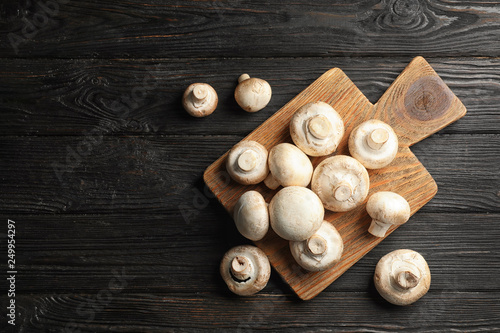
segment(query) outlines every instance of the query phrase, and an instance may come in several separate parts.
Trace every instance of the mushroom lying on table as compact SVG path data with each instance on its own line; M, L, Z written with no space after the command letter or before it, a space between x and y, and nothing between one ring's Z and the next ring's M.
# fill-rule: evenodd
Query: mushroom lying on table
M411 214L409 203L400 195L396 193L388 191L380 191L371 195L367 202L366 207L367 212L373 220L372 221L368 231L373 235L377 237L384 237L388 229L393 225L400 225L406 223L409 219Z
M237 246L229 250L223 257L220 266L220 273L229 288L233 293L244 296L255 294L265 287L270 277L271 270L269 261L265 253L257 247L248 245Z
M301 186L305 187L309 185L313 171L312 163L307 155L294 145L287 143L280 143L269 150L269 156L268 161L270 174L274 179L266 180L265 184L272 188L270 184L279 184L285 187L288 186Z
M343 241L337 229L329 222L323 221L320 228L310 237L304 241L290 241L289 244L292 255L298 264L303 268L309 271L320 271L328 269L335 265L341 258L343 250Z
M262 145L255 141L248 140L244 140L235 145L229 152L226 162L226 168L232 179L243 185L256 184L264 180L267 176L269 171L267 163L268 155L267 149Z
M375 269L374 280L375 286L380 295L389 302L396 305L408 305L415 302L427 293L430 287L431 277L428 265L424 258L417 252L406 249L401 249L389 253L380 259Z
M287 240L302 241L312 236L320 227L324 217L324 209L321 201L315 193L305 187L295 186L290 186L282 189L272 198L269 207L270 223L273 230L281 237Z
M209 115L213 113L217 107L218 101L218 97L216 92L209 84L203 83L192 83L184 92L182 101L184 109L192 116L197 117L204 117Z
M233 216L237 229L242 235L248 239L255 241L261 240L267 233L269 228L269 215L267 205L262 195L256 191L246 191L239 199L234 207Z
M290 122L290 133L294 144L308 155L313 156L322 156L331 154L336 150L344 134L344 125L341 117L329 104L322 102L313 102L301 106L294 114Z
M345 155L337 155L324 160L318 165L314 171L311 183L311 189L318 195L326 209L336 212L343 212L351 210L358 206L366 199L369 189L369 176L367 171L362 164L353 158Z
M271 87L267 81L257 78L252 78L247 74L242 74L238 80L239 83L235 90L234 94L236 101L240 107L244 110L248 112L255 112L259 111L265 107L269 102L272 95L272 91Z
M351 132L348 143L350 154L368 169L378 169L389 165L394 159L398 150L398 138L391 126L382 121L373 119L364 122L359 125Z

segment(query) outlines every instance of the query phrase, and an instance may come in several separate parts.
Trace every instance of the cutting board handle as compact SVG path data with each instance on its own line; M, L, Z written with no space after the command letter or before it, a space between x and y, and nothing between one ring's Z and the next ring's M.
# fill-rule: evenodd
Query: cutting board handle
M419 56L414 58L383 95L375 105L375 118L390 124L398 135L400 146L410 146L440 130L465 115L466 108L428 63L425 59Z

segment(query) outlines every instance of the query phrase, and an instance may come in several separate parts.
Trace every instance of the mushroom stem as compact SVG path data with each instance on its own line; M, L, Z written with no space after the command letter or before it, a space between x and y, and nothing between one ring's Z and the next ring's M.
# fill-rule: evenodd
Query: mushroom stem
M321 236L316 234L312 236L307 240L307 249L311 254L316 256L323 255L327 250L327 241Z
M270 172L266 178L265 177L264 183L269 189L273 190L277 189L280 185L280 184L276 179Z
M398 287L399 287L406 290L413 288L417 286L420 280L420 276L415 274L409 270L405 270L398 273L395 280Z
M378 128L374 130L365 138L369 147L375 150L379 150L387 141L389 137L389 133L386 129L382 128Z
M251 149L247 149L239 156L237 162L240 169L246 172L248 172L252 170L256 167L258 158L258 154L255 151Z
M323 140L327 138L332 131L332 126L328 118L321 114L319 114L310 118L307 125L308 130L312 135L318 139Z
M379 237L384 237L391 224L385 223L379 220L377 220L373 219L370 226L368 231L374 236Z
M238 79L238 83L240 83L250 78L251 77L247 74L242 74Z
M231 263L231 267L230 269L232 274L234 278L240 281L244 281L250 278L251 277L252 269L250 262L248 258L244 256L237 256L235 257L234 257Z
M347 200L352 196L353 192L351 185L345 182L343 182L336 187L335 186L334 192L334 196L337 201L343 202Z
M205 87L204 85L199 85L195 86L192 92L192 97L194 102L199 103L203 102L207 97L209 92L208 91Z

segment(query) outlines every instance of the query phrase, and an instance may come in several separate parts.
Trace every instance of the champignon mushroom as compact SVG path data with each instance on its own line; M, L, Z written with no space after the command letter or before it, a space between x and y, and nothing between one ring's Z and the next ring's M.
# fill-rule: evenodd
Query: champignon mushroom
M312 163L307 155L294 145L287 143L280 143L272 148L269 152L268 164L271 175L275 178L276 182L285 187L288 186L301 186L305 187L309 185L313 171ZM265 183L267 184L271 184L271 180Z
M243 236L251 240L256 241L260 240L267 234L269 227L269 217L267 205L262 195L256 191L248 191L241 195L234 208L233 216L237 229Z
M362 164L353 158L345 155L337 155L323 160L316 168L313 175L311 185L311 189L318 195L326 209L336 212L343 212L351 210L358 206L366 199L369 189L369 176L367 171Z
M380 295L389 302L396 305L408 305L415 302L427 293L429 289L431 280L430 270L426 261L419 253L412 250L405 249L401 249L389 253L380 259L375 269L374 280L375 286Z
M344 134L344 125L341 117L329 104L322 102L311 102L300 107L294 114L290 123L290 133L294 144L308 155L313 156L323 156L333 153L337 148Z
M351 132L348 143L350 154L368 169L377 169L385 167L393 161L398 151L398 138L391 126L379 120L372 119L364 122L359 125Z
M226 162L226 168L229 174L234 180L243 185L256 184L264 180L267 176L269 171L267 163L268 153L267 149L262 145L255 141L248 140L244 140L235 145L229 152Z
M312 236L320 227L324 217L324 209L321 201L316 194L307 188L298 186L290 186L282 189L272 198L269 207L270 223L273 230L281 237L287 240L298 241L302 241Z
M298 264L305 269L309 271L320 271L325 270L335 265L340 260L343 250L343 241L340 234L334 226L327 221L323 221L320 228L310 237L304 241L290 241L289 244L292 255Z
M388 229L393 225L401 225L408 221L410 217L410 207L408 202L400 195L396 193L388 191L380 191L370 196L367 202L366 207L367 212L373 219L368 230L371 234L377 237L384 237Z
M233 248L226 252L222 259L220 266L220 273L229 288L233 293L244 296L255 294L264 288L269 280L271 271L269 261L265 253L257 247L248 245L242 245Z
M192 83L184 92L182 101L184 109L192 116L197 117L204 117L209 115L213 113L217 106L218 102L218 97L216 92L209 84L203 83Z
M248 112L255 112L259 111L265 107L269 102L271 98L272 94L272 89L268 82L262 79L256 78L252 78L247 74L242 74L238 80L239 83L235 90L234 96L239 106L243 109Z

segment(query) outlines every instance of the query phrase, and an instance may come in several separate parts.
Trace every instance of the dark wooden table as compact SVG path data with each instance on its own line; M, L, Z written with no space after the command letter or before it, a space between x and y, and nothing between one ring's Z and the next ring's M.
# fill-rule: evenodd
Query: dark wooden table
M387 0L383 1L160 1L3 0L0 4L0 74L1 272L1 331L26 332L275 331L343 331L469 332L500 331L500 1ZM300 301L274 271L267 287L255 296L243 298L231 294L219 276L218 267L222 254L234 245L250 243L236 232L232 219L205 188L201 177L205 168L328 69L341 68L374 103L414 56L423 55L469 110L464 118L421 142L412 149L437 182L439 190L433 200L317 297L308 302ZM391 306L378 295L371 280L376 263L385 254L400 247L418 250L428 261L432 275L431 291L416 304L406 307ZM239 75L245 72L270 81L274 95L269 105L262 111L251 115L238 108L232 95ZM191 82L210 82L219 93L219 107L212 116L197 120L184 113L180 102L183 91ZM15 296L7 296L10 287L7 244L9 219L15 222ZM15 327L7 323L10 301L15 300Z

